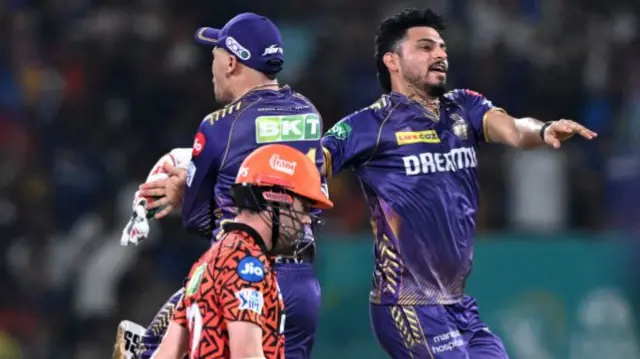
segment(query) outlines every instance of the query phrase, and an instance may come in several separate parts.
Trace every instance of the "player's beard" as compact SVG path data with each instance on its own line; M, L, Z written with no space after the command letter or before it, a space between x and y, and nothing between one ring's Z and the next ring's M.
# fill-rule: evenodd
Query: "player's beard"
M443 81L436 84L426 84L425 87L425 91L428 95L429 96L433 98L438 98L442 96L443 96L446 91L445 85L445 81Z
M405 81L413 88L419 91L429 97L434 99L442 96L446 91L446 78L437 83L429 83L425 78L429 76L428 71L426 75L418 74L407 74L405 77Z

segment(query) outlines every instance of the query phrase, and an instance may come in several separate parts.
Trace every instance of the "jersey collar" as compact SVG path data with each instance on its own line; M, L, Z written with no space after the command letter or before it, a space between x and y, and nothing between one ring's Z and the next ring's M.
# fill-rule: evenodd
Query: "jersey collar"
M253 228L247 225L242 223L232 222L228 222L221 225L225 233L229 233L234 231L238 231L243 232L253 239L253 240L260 248L265 254L269 252L267 248L264 240L260 234Z
M423 106L416 101L411 99L410 99L405 95L395 91L389 92L389 95L392 99L404 104L409 105L416 105ZM457 103L444 95L439 98L440 106L448 108L453 107L460 107Z

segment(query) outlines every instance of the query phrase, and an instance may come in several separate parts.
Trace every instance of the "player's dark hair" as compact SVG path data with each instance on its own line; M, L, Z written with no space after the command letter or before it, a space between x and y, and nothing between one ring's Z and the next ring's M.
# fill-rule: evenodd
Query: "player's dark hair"
M444 21L441 16L428 9L420 10L412 8L408 8L383 20L378 29L375 39L375 53L378 81L385 92L391 92L391 81L389 71L383 61L383 56L387 53L396 51L400 41L405 37L406 33L410 28L422 26L426 27L430 27L440 32L445 29Z

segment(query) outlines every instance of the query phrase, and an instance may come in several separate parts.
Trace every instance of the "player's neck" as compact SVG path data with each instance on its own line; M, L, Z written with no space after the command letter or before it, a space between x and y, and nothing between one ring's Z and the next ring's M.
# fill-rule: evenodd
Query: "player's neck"
M429 109L433 111L437 111L439 106L439 98L428 95L426 91L420 90L413 86L409 84L397 84L392 87L392 91L399 93Z
M238 89L234 93L234 100L231 102L235 102L250 92L258 90L278 90L280 87L277 80L265 80L263 81L253 81L245 83L238 87Z

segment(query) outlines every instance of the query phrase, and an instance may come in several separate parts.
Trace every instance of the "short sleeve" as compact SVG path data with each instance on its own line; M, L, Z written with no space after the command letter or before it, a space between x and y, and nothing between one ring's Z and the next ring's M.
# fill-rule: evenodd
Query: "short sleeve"
M325 160L327 177L337 174L347 167L358 167L368 160L372 153L375 145L378 126L367 126L371 121L367 121L368 110L365 111L346 117L339 121L330 129L326 133L322 139L322 143Z
M467 112L467 115L475 133L477 139L482 141L489 142L489 138L487 136L485 121L488 113L492 111L498 111L505 112L502 108L494 106L494 104L483 95L474 91L458 89L453 91L454 100L464 106Z
M225 123L217 122L209 115L202 121L194 138L191 159L187 167L185 192L182 207L182 213L183 223L186 228L210 237L213 224L211 214L212 210L211 206L213 195L213 184L216 180L218 171L227 142L228 130Z
M219 301L221 309L221 313L225 321L231 322L238 321L250 322L262 326L265 322L263 311L265 304L265 299L270 297L270 291L277 290L272 282L267 280L266 276L270 274L266 272L265 259L263 255L253 255L246 252L238 256L233 256L223 268L220 274L223 279L218 282L220 286L220 296Z

